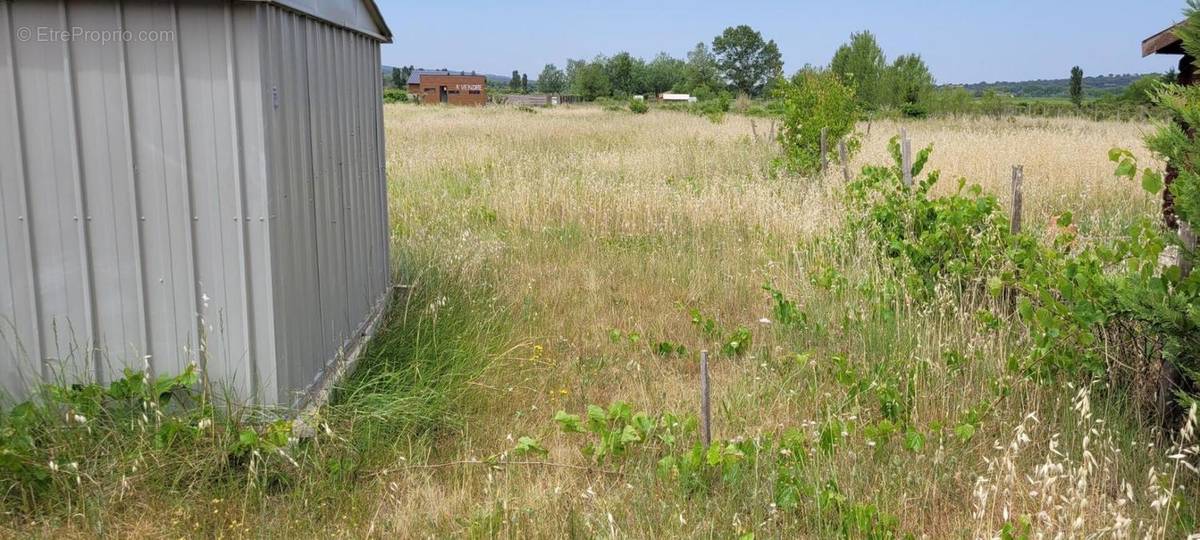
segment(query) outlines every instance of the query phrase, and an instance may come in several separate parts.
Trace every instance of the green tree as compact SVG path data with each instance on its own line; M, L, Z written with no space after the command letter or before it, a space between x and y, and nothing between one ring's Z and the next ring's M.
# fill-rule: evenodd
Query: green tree
M836 141L846 137L851 152L857 149L859 142L853 133L858 114L858 106L852 88L841 82L840 77L828 70L803 69L789 80L780 81L773 92L782 110L782 121L779 140L785 152L785 166L793 172L801 174L812 174L820 168L820 135L823 128L827 130L828 141Z
M934 86L934 79L926 64L918 54L900 55L888 69L884 77L885 89L888 94L888 104L898 107L907 114L911 116L923 116L928 110L929 102Z
M663 52L656 56L645 68L644 86L646 91L655 95L669 91L679 85L684 80L686 67L684 62Z
M931 93L931 108L938 113L945 113L959 115L968 112L972 102L973 97L971 93L961 86L952 86L952 87L936 89Z
M399 89L403 89L406 88L408 79L411 75L415 68L412 66L404 66L406 67L393 68L391 74L391 85Z
M528 81L527 74L522 74L520 78L521 90L524 93L528 93L529 89L529 85Z
M854 90L860 104L866 109L874 109L885 104L887 99L882 87L882 79L887 68L885 56L874 35L868 31L851 34L849 43L842 45L835 53L828 68Z
M558 68L553 64L547 64L538 77L537 83L540 92L550 94L557 94L562 92L566 89L567 79L563 71Z
M625 96L642 93L645 65L642 60L634 57L627 52L621 52L610 58L605 65L614 95Z
M510 88L513 92L518 92L521 88L520 74L518 70L513 70L511 76L509 84Z
M610 96L612 92L612 85L607 72L603 58L597 58L596 61L577 64L574 70L574 78L571 91L587 101L592 101L599 97Z
M577 94L579 93L577 89L577 81L579 70L583 67L587 65L587 61L582 59L568 59L565 70L566 80L566 89L571 92Z
M773 40L765 41L760 33L745 24L735 27L730 27L714 39L713 48L722 75L740 92L750 95L758 95L768 82L782 73L783 63L779 48Z
M1163 75L1146 75L1136 80L1128 86L1121 95L1121 100L1131 103L1142 105L1148 105L1152 103L1154 97L1161 86L1165 84Z
M1083 70L1078 66L1076 66L1071 69L1069 93L1071 101L1077 106L1081 106L1083 101Z
M705 88L711 93L721 86L717 60L705 43L700 42L688 53L685 66L684 79L676 89L683 92L696 93L697 88Z
M983 91L979 98L979 103L980 107L984 113L998 117L1005 113L1008 108L1008 97L999 93L994 89L989 89Z

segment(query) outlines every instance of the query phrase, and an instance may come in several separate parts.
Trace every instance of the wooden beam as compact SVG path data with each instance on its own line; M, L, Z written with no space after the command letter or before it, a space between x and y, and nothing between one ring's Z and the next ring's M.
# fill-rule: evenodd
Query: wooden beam
M1142 55L1145 57L1154 54L1184 54L1181 44L1181 40L1175 36L1174 30L1184 24L1182 22L1173 25L1142 41Z

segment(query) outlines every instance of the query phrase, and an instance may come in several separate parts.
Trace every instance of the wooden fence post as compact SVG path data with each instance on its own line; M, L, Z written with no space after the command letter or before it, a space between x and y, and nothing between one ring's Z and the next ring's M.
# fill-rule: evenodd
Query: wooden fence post
M845 139L839 140L839 158L841 162L843 171L843 176L845 181L848 182L851 180L851 175L848 160L848 151Z
M1022 228L1022 218L1023 196L1022 190L1023 178L1023 165L1017 165L1012 167L1012 200L1011 233L1015 235L1020 233Z
M711 445L711 432L709 378L708 368L709 352L706 350L701 350L701 390L700 394L701 402L700 406L702 437L706 448Z
M912 165L911 144L905 128L901 128L901 145L902 169L903 181L906 187L911 187L913 183L912 170Z
M828 143L827 145L828 128L822 128L820 132L820 170L823 174L827 169L828 161L827 157L828 153Z

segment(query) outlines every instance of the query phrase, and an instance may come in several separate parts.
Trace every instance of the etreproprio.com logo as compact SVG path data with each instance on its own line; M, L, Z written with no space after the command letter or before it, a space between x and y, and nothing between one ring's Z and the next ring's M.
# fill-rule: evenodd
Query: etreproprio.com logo
M23 26L16 28L16 38L22 42L56 43L69 42L81 42L103 44L125 42L171 42L175 40L175 32L171 30L137 30L105 29L101 30L79 27L61 28L40 26L36 27Z

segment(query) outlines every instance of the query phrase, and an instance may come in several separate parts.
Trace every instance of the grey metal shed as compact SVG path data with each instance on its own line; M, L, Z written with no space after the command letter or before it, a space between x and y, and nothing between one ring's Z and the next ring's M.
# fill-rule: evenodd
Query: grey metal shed
M110 380L128 367L173 375L194 361L211 380L260 405L299 405L325 385L345 357L370 334L385 308L390 290L384 137L381 106L380 45L392 36L371 0L0 0L0 319L0 383L10 396L23 397L40 381Z

